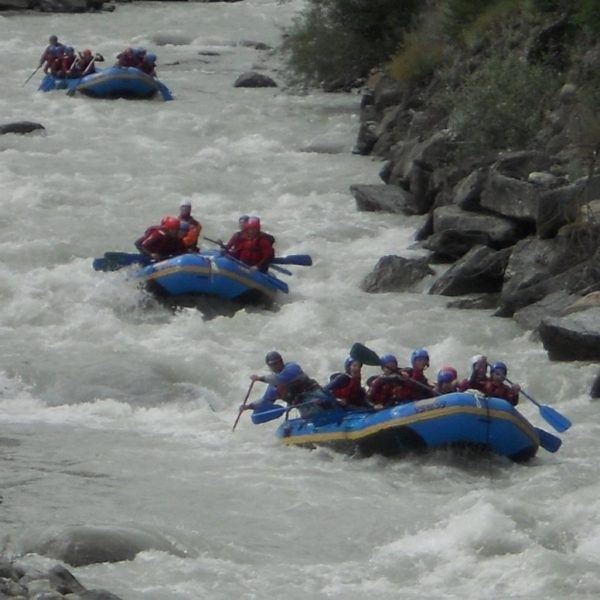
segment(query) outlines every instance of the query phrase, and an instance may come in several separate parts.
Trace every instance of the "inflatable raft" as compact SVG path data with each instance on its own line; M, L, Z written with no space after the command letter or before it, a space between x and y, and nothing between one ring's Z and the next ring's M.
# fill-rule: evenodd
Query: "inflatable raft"
M173 96L166 86L157 79L133 67L110 67L78 78L57 78L51 75L46 75L40 85L39 90L46 92L56 89L66 89L69 95L80 93L89 97L111 99L121 98L132 99L152 99L159 93L164 100L172 100Z
M559 438L534 426L510 404L502 399L486 397L474 390L462 393L454 393L394 406L383 410L346 410L340 408L313 410L311 415L305 413L299 418L288 418L291 408L286 411L286 419L277 430L277 437L282 444L307 447L326 446L338 451L365 455L380 454L386 456L395 456L415 451L452 447L480 449L504 456L516 462L525 461L535 456L540 445L550 452L556 452L562 443ZM260 415L252 415L255 423L271 419L261 419Z

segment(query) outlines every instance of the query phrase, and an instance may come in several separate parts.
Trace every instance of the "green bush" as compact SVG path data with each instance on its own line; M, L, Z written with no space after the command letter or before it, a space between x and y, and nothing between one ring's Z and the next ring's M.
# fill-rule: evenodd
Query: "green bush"
M342 79L348 83L367 74L372 67L377 66L389 59L399 45L404 31L409 27L421 4L418 0L308 0L307 8L292 24L281 47L288 70L288 77L291 82L310 86L319 85L322 81Z
M497 150L527 147L532 141L542 121L544 110L548 108L561 83L556 73L541 65L531 65L513 55L506 58L491 58L479 69L469 76L461 89L450 97L453 108L450 117L450 125L463 143L465 152L472 153L487 149Z
M597 0L580 0L574 3L577 7L573 20L575 23L596 33L600 31L600 2Z

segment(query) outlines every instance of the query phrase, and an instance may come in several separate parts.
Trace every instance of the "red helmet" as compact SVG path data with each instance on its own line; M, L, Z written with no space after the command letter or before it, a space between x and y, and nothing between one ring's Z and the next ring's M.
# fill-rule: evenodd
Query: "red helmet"
M244 225L244 229L255 229L260 230L261 226L260 219L257 217L250 217L246 222Z
M167 216L161 219L160 226L167 230L174 230L178 231L180 228L180 219L171 216Z
M92 51L89 49L85 49L84 51L83 49L82 55L87 57L92 56Z

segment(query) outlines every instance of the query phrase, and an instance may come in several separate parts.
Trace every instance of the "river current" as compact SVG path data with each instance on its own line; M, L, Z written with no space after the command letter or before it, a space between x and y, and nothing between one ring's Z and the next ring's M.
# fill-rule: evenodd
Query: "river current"
M542 346L510 320L495 318L490 311L449 309L446 298L425 294L430 280L412 293L366 295L358 286L382 255L419 256L412 240L422 218L357 212L348 187L354 183L379 183L380 161L351 154L358 127L360 94L296 94L284 88L277 57L244 41L278 44L282 30L302 6L302 1L247 0L237 3L137 3L94 15L0 15L2 123L27 120L43 123L45 134L0 136L0 248L0 347L0 543L4 554L47 567L57 561L27 552L33 542L70 526L119 527L169 539L172 549L142 551L133 560L73 568L86 587L103 587L128 600L243 599L360 599L597 598L600 592L600 489L595 458L600 430L597 405L588 397L594 365L550 362ZM275 348L321 382L340 367L355 340L407 362L412 349L425 346L431 355L430 379L441 365L452 364L465 376L471 355L479 353L509 363L509 376L540 402L554 407L574 421L557 455L544 452L525 465L440 452L398 460L380 458L357 459L325 451L279 447L274 437L277 421L254 427L245 414L233 434L232 425L253 373L264 373L264 353ZM265 229L277 237L277 254L312 254L313 267L290 266L289 291L275 312L248 310L206 321L194 308L173 312L151 302L122 273L96 273L91 260L109 250L134 251L133 240L165 214L176 214L182 198L190 199L207 238L228 238L242 213L260 215ZM39 73L24 85L52 33L68 44L102 53L109 64L123 47L141 44L158 55L158 76L173 91L175 101L107 101L38 92ZM278 80L279 88L243 89L232 86L239 73L256 68ZM552 429L524 397L519 408L536 425Z

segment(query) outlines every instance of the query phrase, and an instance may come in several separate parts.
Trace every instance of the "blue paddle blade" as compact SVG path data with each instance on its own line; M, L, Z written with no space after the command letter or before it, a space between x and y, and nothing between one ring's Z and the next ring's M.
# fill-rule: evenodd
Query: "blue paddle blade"
M288 264L304 266L312 266L312 259L310 255L288 255L286 256L274 257L271 261L271 263L276 264Z
M38 88L40 91L47 92L52 90L55 89L55 81L54 77L50 75L46 75L40 84L39 88Z
M170 101L174 99L174 98L171 92L167 86L162 83L158 81L157 82L160 93L165 101Z
M540 442L540 446L549 452L554 453L558 451L562 444L562 440L556 436L546 431L539 428L535 428L539 438Z

